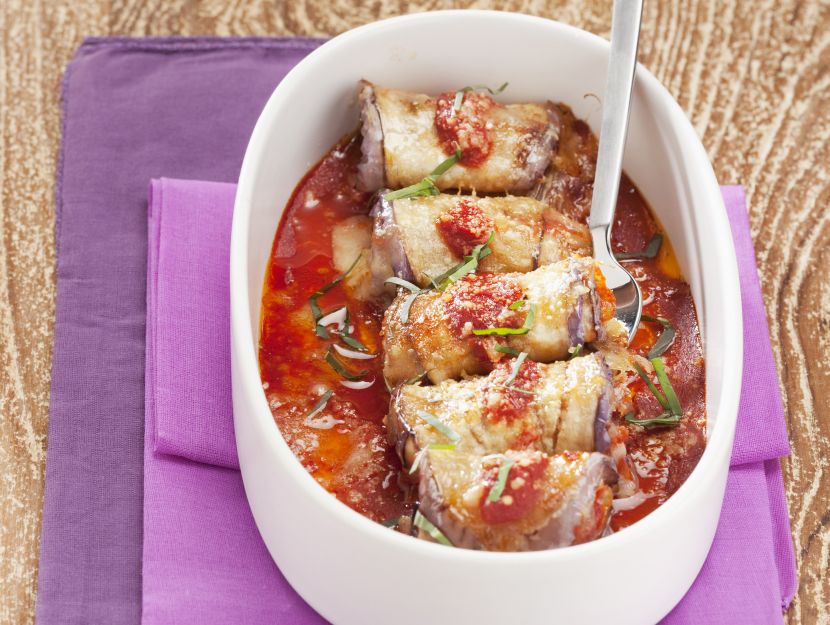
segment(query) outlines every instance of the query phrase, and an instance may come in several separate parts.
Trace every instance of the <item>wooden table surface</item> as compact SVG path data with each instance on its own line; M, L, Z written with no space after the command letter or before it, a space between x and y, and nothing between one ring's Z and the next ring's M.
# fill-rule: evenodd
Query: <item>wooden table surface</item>
M721 182L746 185L760 273L793 451L784 466L795 547L799 565L799 593L788 614L788 624L830 624L830 394L822 390L830 387L830 175L830 4L825 0L652 0L646 2L640 58L680 102L703 141ZM0 623L32 623L35 602L41 507L44 483L53 322L55 303L54 180L60 133L59 83L66 64L85 35L331 35L381 17L429 9L464 7L510 9L558 19L608 37L610 28L610 0L409 1L306 0L241 2L173 0L3 0L0 4L0 496Z

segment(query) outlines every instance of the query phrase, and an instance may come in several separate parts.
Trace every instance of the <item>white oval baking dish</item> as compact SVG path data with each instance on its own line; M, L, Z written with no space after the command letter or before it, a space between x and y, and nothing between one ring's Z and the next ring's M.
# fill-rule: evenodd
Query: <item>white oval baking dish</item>
M232 370L236 437L245 489L259 530L280 569L303 598L335 625L397 624L510 625L549 623L653 623L678 603L698 573L711 544L722 503L736 419L742 368L742 321L735 254L719 188L704 149L677 103L646 69L639 67L624 167L646 197L669 234L696 301L707 361L708 447L690 478L665 505L628 529L589 544L534 553L488 553L443 547L393 532L351 511L316 483L295 458L277 429L262 389L257 360L262 286L273 239L284 207L298 181L338 138L357 127L356 84L361 77L389 86L434 93L469 84L511 82L503 101L564 100L597 131L600 103L587 95L603 93L609 45L604 39L561 23L518 14L476 11L449 11L411 15L370 24L334 38L299 63L273 92L253 132L242 167L234 212L231 260Z

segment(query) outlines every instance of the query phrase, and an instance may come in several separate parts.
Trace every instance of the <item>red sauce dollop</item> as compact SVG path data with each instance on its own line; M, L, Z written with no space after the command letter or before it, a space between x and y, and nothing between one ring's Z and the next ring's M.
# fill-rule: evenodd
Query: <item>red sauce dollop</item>
M492 151L493 141L487 126L487 119L489 111L498 104L486 94L470 91L465 94L459 110L454 110L455 92L448 92L438 95L434 122L440 145L447 155L454 154L457 145L462 153L460 163L467 167L477 167L484 163Z
M516 328L522 325L526 312L509 311L509 306L522 298L522 290L516 281L507 276L487 273L480 274L468 274L455 284L445 303L445 311L450 330L459 338L465 338L474 329L482 329L492 327L509 327Z
M474 247L485 243L495 228L492 218L485 214L476 202L465 199L459 201L441 213L436 220L436 226L442 238L448 247L458 256L469 255Z
M541 376L539 364L534 361L525 360L520 367L514 379L507 385L508 379L515 364L514 360L499 362L488 377L488 383L484 391L484 417L496 421L510 422L523 416L527 408L534 400L534 395L524 391L533 391ZM533 440L529 440L532 433L526 432L524 436L520 436L521 442L529 444L538 438L538 433L533 436Z
M540 452L536 452L515 462L510 468L505 485L500 497L495 501L491 502L487 500L490 492L497 481L500 463L486 469L482 478L486 484L483 490L479 505L482 518L486 523L497 524L518 521L525 517L534 507L542 495L542 485L537 483L542 480L549 463L549 458Z

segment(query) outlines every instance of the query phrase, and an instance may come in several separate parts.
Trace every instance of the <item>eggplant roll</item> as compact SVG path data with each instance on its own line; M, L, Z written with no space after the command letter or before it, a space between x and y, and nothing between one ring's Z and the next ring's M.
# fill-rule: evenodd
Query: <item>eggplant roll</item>
M392 386L418 375L425 375L435 384L447 379L489 372L499 360L506 357L505 348L527 353L530 359L540 362L550 362L568 357L570 348L604 338L603 320L613 315L613 294L605 288L597 289L598 268L592 258L572 258L525 273L490 274L486 273L468 274L442 291L432 290L418 294L400 293L386 311L383 322L384 374Z
M554 454L570 451L608 451L610 443L608 429L611 410L610 402L613 391L610 371L601 353L548 364L512 359L499 363L488 376L462 381L446 381L434 386L400 385L393 394L386 423L389 440L396 450L408 475L417 476L416 458L426 447L453 443L457 451L481 455L488 453L503 453L511 449L529 449Z
M586 542L600 537L606 529L611 514L612 488L617 478L611 460L598 452L568 452L552 456L535 450L511 451L483 456L451 450L430 450L423 457L422 479L419 484L419 512L427 519L456 547L497 551L528 551L560 547Z
M552 121L553 104L498 104L488 95L474 91L464 93L460 106L456 108L456 92L448 92L435 97L382 87L363 81L360 85L359 98L361 110L362 157L357 178L363 190L375 191L383 187L402 188L419 182L459 148L462 155L460 161L435 181L439 188L513 193L529 191L541 178L552 159L557 137L557 127Z
M560 214L552 213L544 217L545 208L541 203L530 198L517 196L499 197L440 195L387 201L380 194L372 211L374 219L372 238L372 276L379 286L392 274L425 287L431 285L431 280L459 264L476 246L484 244L494 235L488 246L491 252L481 262L478 270L488 272L530 272L540 264L549 264L574 256L586 256L591 254L591 241L587 227Z

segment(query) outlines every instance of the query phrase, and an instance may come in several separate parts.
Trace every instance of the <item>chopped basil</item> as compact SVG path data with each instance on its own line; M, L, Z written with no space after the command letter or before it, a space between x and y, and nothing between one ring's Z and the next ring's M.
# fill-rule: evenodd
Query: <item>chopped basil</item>
M634 418L634 413L630 412L625 415L624 418L627 422L645 427L650 427L673 426L679 424L681 418L680 415L672 415L665 412L653 418L643 419L638 419Z
M385 200L390 201L409 198L430 196L439 194L440 192L435 184L436 180L460 160L461 156L461 149L456 145L455 153L437 166L432 172L417 183L398 190L388 192L383 196Z
M434 183L435 177L431 174L416 183L398 190L388 192L384 195L384 199L391 201L402 199L408 199L418 197L426 197L440 193Z
M309 413L305 417L306 419L310 418L314 416L324 409L326 405L329 400L333 395L333 391L329 390L325 392L315 404Z
M663 355L668 348L673 344L676 334L676 330L668 320L662 317L653 317L646 315L642 315L641 319L647 321L662 324L663 330L648 353L647 358L652 359L657 358Z
M514 356L519 356L521 352L517 350L506 345L497 344L494 349L498 352Z
M427 288L435 289L439 289L439 282L436 281L437 279L424 272L424 275L428 278L431 285L431 286ZM444 272L446 273L441 275L443 276L439 276L439 278L447 276L449 272Z
M400 311L401 322L404 324L408 323L409 313L411 307L415 300L421 292L413 293L409 294L401 306Z
M509 387L515 379L518 374L521 367L528 355L528 352L521 352L515 360L512 365L510 373L507 379L504 383L504 385Z
M412 464L408 471L409 475L413 474L417 469L422 459L426 454L429 450L428 446L421 449L416 455L413 460Z
M486 85L479 85L467 86L457 91L456 92L453 105L453 111L459 111L462 105L464 97L467 92L481 90L486 90L492 95L496 95L504 91L508 85L508 82L504 82L501 86L494 90Z
M453 443L457 443L461 440L461 436L457 433L446 423L424 411L417 411L417 415Z
M518 328L511 328L501 327L478 329L473 330L473 334L478 336L493 335L505 336L508 335L522 335L527 333L532 327L535 319L536 307L535 303L529 303L529 310L527 314L523 325Z
M661 233L655 233L652 237L644 250L633 252L620 252L613 254L617 260L623 260L640 259L644 258L649 259L656 257L662 245L663 237Z
M429 450L454 450L457 446L454 444L431 444L421 449L415 457L411 466L408 472L411 475L416 471L421 461Z
M367 351L367 347L358 340L349 335L344 333L345 334L341 334L341 340L349 346L357 350L362 351Z
M335 356L330 346L325 355L325 361L341 376L350 381L357 381L362 379L369 372L365 370L355 374L351 373Z
M471 254L463 257L463 262L452 269L445 279L447 283L454 283L467 274L472 273L476 271L481 260L493 253L489 246L492 242L496 231L492 231L485 243L477 245L472 249ZM443 279L439 284L439 288L445 288Z
M329 335L328 330L319 324L320 319L324 317L317 301L318 299L342 281L354 268L362 257L361 253L346 271L338 276L332 281L322 287L310 296L309 301L315 325L315 334L321 338L328 339Z
M681 405L678 398L666 373L662 359L660 357L651 359L653 365L660 385L665 395L671 414L679 416L683 413Z
M435 526L424 516L418 510L415 514L413 521L414 525L428 534L436 541L447 546L454 546L450 540Z
M347 345L359 351L368 351L368 349L362 342L351 336L349 328L350 326L350 317L348 309L346 309L346 316L339 330L341 340Z
M412 283L396 276L391 276L385 280L385 284L393 284L404 288L408 290L413 293L421 293L421 288Z
M393 517L380 522L380 524L388 528L393 528L397 527L400 522L400 517Z
M499 388L514 392L532 396L536 396L537 394L536 392L512 386L509 386L501 384L496 384L498 385L493 385L493 388Z
M404 382L405 385L409 385L418 383L419 382L427 375L427 371L423 372L410 378Z
M576 358L580 356L583 350L584 346L583 344L579 344L572 348L571 355L571 359Z
M683 414L682 407L667 375L665 369L662 359L658 357L651 360L654 367L660 389L658 389L641 367L635 363L633 363L634 368L647 385L649 389L664 409L664 413L655 418L662 420L661 425L673 425L675 418L677 423ZM633 421L639 424L643 423L639 421ZM626 417L626 420L631 420Z
M447 284L456 282L457 281L464 276L475 271L477 267L479 259L475 256L464 256L464 261L455 267L453 271L448 275L445 281ZM439 288L441 288L441 283L439 283ZM489 248L487 252L489 255Z
M408 295L401 306L400 311L401 320L404 324L408 323L409 311L416 297L425 291L414 284L396 276L391 276L384 281L388 284L393 284L397 286L402 287L410 291L410 295Z
M642 368L636 363L632 363L635 370L645 383L649 389L656 398L660 404L665 410L670 410L665 396L654 384L650 378Z
M457 142L455 145L455 150L454 154L443 161L436 167L430 175L436 178L441 176L460 160L462 156L461 150Z
M511 458L503 457L500 464L497 479L496 481L489 491L486 501L492 503L498 501L504 490L506 485L510 470L514 462Z

